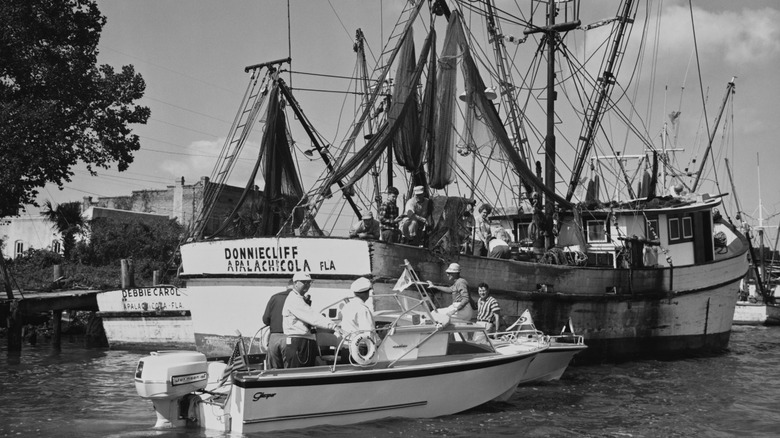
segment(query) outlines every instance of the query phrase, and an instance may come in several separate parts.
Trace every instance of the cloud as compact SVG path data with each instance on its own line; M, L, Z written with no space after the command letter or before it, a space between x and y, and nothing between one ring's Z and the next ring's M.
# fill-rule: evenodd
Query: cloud
M210 176L218 163L218 156L225 142L225 137L214 140L201 140L192 142L187 146L187 150L175 159L167 159L160 164L161 169L176 176L180 175L193 180L205 176ZM227 184L243 187L246 183L246 179L250 175L259 146L256 142L248 141L245 145Z
M700 56L716 56L723 60L727 66L743 66L747 64L760 65L780 55L780 11L771 8L753 9L744 9L737 11L710 11L694 8L693 14L695 22L696 37ZM663 15L661 33L663 42L662 53L687 52L692 49L691 13L687 6L671 6L666 8Z

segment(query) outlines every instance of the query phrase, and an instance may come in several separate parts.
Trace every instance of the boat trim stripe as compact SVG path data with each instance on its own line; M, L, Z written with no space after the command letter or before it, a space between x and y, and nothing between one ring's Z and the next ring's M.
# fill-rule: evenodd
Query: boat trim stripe
M313 413L295 415L281 416L269 418L252 420L244 420L242 424L251 424L266 423L280 421L287 421L305 419L338 416L375 412L425 406L427 405L427 401L418 401L420 402L415 402L369 408Z
M246 380L246 377L240 378L234 374L233 384L242 388L263 388L316 386L336 384L395 380L438 375L455 373L494 367L523 360L535 355L539 352L535 351L519 355L504 356L497 354L493 360L473 361L459 361L452 364L423 367L417 367L413 369L395 368L387 368L368 373L364 372L330 373L323 376L313 375L312 377L292 374L274 378L268 378L260 377L256 379Z

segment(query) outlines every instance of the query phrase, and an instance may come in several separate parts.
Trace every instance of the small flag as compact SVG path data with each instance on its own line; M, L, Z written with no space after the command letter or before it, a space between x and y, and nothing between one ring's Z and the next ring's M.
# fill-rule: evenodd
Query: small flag
M512 330L522 332L535 332L537 331L532 319L530 312L527 308L521 315L518 319L508 330L510 331Z
M237 342L219 381L220 386L224 385L230 377L234 371L247 367L242 350L243 340L240 336Z
M407 268L405 268L402 275L401 275L392 290L398 291L402 291L414 284L414 280L411 274Z

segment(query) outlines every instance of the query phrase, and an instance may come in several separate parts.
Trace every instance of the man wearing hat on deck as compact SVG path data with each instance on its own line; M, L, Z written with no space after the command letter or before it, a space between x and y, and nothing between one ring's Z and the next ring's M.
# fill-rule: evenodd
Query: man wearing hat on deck
M351 284L351 290L357 298L351 300L343 307L342 312L341 329L345 337L351 333L362 332L366 333L375 329L374 320L371 310L365 303L369 298L372 287L372 283L368 278L360 277Z
M428 281L428 288L452 294L452 304L446 308L437 309L437 312L446 314L455 319L466 321L470 321L473 317L474 309L471 298L468 291L468 284L466 280L461 277L461 269L459 263L451 263L446 270L449 280L453 282L450 287L434 285L431 281Z
M286 299L282 310L283 322L283 329L286 340L284 351L284 368L308 367L315 365L315 359L319 354L316 337L311 331L310 326L323 329L334 330L337 336L341 338L341 332L337 325L311 308L305 301L304 297L310 288L312 280L309 274L302 272L296 272L293 277L293 287Z
M371 211L364 212L361 219L353 225L349 232L350 238L371 239L378 240L380 237L380 225L379 221L375 220Z
M424 227L432 225L429 210L429 201L425 196L425 191L423 186L415 186L413 190L414 196L406 202L404 210L406 217L401 223L401 229L406 242L411 245L421 245L423 240Z

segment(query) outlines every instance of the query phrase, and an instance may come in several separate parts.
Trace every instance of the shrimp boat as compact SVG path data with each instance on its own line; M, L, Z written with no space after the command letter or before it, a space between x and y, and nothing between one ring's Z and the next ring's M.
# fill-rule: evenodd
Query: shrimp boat
M578 0L532 0L531 11L519 12L497 7L493 1L406 1L373 70L366 68L366 36L359 30L353 46L363 75L354 83L362 87L353 122L342 142L330 142L312 126L282 75L290 58L246 67L253 75L220 159L204 193L201 211L182 250L182 278L187 281L196 347L208 356L228 356L234 343L236 324L244 334L258 329L257 318L273 293L283 290L294 271L305 271L315 279L311 292L316 308L349 296L348 285L359 276L371 276L377 295L389 293L406 258L423 278L444 285L447 264L457 262L471 287L487 281L508 322L529 308L542 332L551 333L570 317L589 347L577 356L581 361L607 361L716 352L728 346L739 281L748 270L746 239L721 211L725 194L704 192L706 153L697 172L677 169L674 152L647 132L629 96L635 75L617 71L623 61L637 66L643 51L628 43L635 23L657 16L645 2L623 0L609 19L585 21ZM370 211L378 217L382 191L391 184L411 199L414 187L422 186L428 202L424 239L395 241L348 239L343 227ZM476 240L462 219L475 198L494 207L489 218L493 231L507 231L512 252L509 259L488 258L462 249ZM219 194L256 120L263 120L262 142L244 194L232 208ZM325 166L319 178L305 189L295 164L316 153ZM291 111L313 147L301 154L284 114ZM375 300L376 310L394 309L394 301ZM720 115L734 89L733 80L728 84ZM258 190L258 173L263 174L263 191ZM564 98L574 109L556 103ZM586 46L577 35L588 37Z
M482 328L472 324L451 321L444 315L431 313L425 301L395 294L400 311L382 313L377 321L382 329L349 334L335 346L338 352L343 346L348 348L348 361L339 363L339 354L333 355L332 364L307 368L248 370L244 359L239 360L244 366L235 367L234 356L228 364L217 362L208 363L203 353L174 351L153 353L139 361L135 377L137 392L141 397L151 400L157 415L156 428L195 427L235 433L254 433L328 425L345 425L391 417L426 418L454 414L493 400L507 400L513 393L532 362L547 346L507 354L497 352L487 339ZM245 349L237 344L239 358Z

